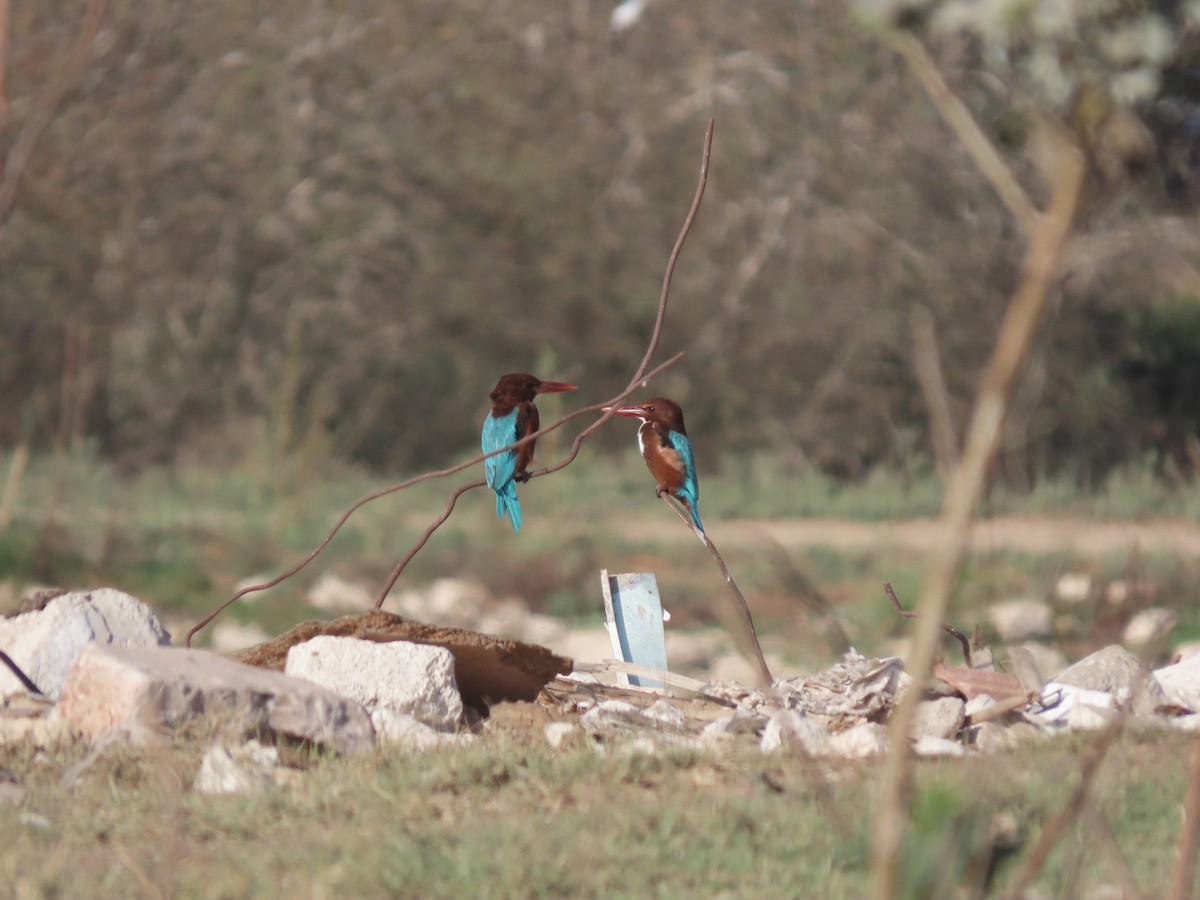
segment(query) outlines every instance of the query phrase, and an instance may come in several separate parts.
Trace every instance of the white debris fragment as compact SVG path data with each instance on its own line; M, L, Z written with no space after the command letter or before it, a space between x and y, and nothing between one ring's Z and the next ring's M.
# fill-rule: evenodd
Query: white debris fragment
M817 755L822 752L830 738L829 733L813 720L791 709L787 709L777 713L768 720L763 732L759 748L765 753L771 753L792 748L798 748L809 755Z
M222 744L214 745L204 754L194 787L198 792L208 794L230 794L262 790L298 779L298 773L280 767L279 755L275 747L265 746L256 740L251 740L240 746L232 747Z
M922 757L959 757L966 755L966 750L962 743L954 740L928 736L922 736L913 744L913 750L916 755Z
M560 749L568 738L578 730L574 724L560 721L556 722L547 723L544 729L545 738L552 749Z
M687 724L686 718L682 712L664 699L659 699L649 707L641 711L642 716L660 725L676 731L681 731L685 729Z

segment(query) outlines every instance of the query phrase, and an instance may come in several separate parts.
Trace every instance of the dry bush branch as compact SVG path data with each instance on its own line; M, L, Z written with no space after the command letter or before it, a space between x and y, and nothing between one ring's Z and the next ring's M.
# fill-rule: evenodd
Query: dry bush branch
M954 637L961 645L966 666L971 667L970 641L964 634L945 623L941 623L941 628L948 634ZM894 609L901 617L913 619L920 618L917 612L904 610L890 582L884 582L883 587Z
M700 540L712 556L723 576L734 602L734 610L741 627L741 640L737 642L744 655L753 662L756 668L759 687L768 688L773 684L773 680L761 648L751 614L746 600L733 578L718 550L705 532L696 526L686 506L672 495L664 493L661 497Z
M874 826L872 846L872 897L887 900L895 896L898 855L911 794L912 762L908 739L917 701L929 676L939 632L967 545L969 529L990 467L995 456L1013 385L1031 346L1074 221L1085 172L1083 153L1064 135L1056 134L1059 162L1051 204L1046 214L1037 216L1026 253L1021 282L1005 314L993 353L985 370L969 428L962 459L946 490L941 518L944 536L925 583L917 611L919 619L909 665L914 684L897 709L889 729L890 749L885 762Z
M922 42L911 33L901 32L893 36L893 46L905 60L939 113L963 144L979 170L989 182L1027 235L1032 235L1038 222L1038 213L1033 203L993 144L983 131L968 108L947 84L937 65Z
M1170 896L1171 900L1186 900L1193 895L1193 886L1195 879L1197 844L1197 835L1200 830L1200 738L1197 739L1190 783L1184 807L1184 817L1178 837L1175 868L1173 872Z
M346 510L321 542L295 566L270 581L243 588L227 599L190 629L185 636L185 646L190 647L193 637L232 604L245 595L273 587L302 570L321 553L354 512L366 504L424 481L448 476L475 465L492 456L512 450L555 430L575 418L618 403L638 388L653 375L676 363L684 354L678 354L648 374L647 369L660 340L673 273L684 242L696 217L707 181L715 120L710 118L705 134L698 183L691 206L668 259L661 290L655 322L645 354L625 390L614 398L570 413L551 424L507 446L446 469L425 473L360 498ZM456 488L443 511L401 561L376 599L375 608L380 607L404 568L452 512L459 496L485 482L475 481ZM567 458L548 468L530 474L531 478L543 476L559 470L570 464L578 454L582 441L612 417L612 412L607 412L577 435Z
M1007 895L1012 900L1021 900L1033 879L1044 865L1050 852L1069 826L1086 807L1094 780L1116 737L1123 730L1124 718L1119 716L1096 739L1088 751L1081 766L1079 783L1063 807L1043 825L1037 843L1026 858L1023 866L1014 878Z
M0 178L0 232L15 209L17 195L23 175L32 159L36 145L52 121L66 93L78 80L87 64L92 45L108 5L108 0L91 0L82 30L68 58L38 96L30 118L21 130L5 160L3 174ZM7 32L7 5L5 28Z

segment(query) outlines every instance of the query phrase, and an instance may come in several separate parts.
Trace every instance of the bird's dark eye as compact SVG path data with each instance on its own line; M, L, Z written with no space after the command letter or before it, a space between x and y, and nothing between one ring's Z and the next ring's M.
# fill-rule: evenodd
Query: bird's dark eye
M648 412L653 412L656 408L652 405L647 405L644 409Z

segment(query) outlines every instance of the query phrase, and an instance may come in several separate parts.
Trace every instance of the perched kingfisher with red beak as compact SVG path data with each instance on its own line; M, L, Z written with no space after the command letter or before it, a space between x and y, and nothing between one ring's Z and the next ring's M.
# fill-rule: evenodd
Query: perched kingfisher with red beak
M576 390L576 384L541 380L531 374L513 373L502 376L490 394L492 406L484 422L482 432L482 448L486 454L515 442L540 429L539 411L533 401L538 394ZM485 459L486 484L496 493L497 517L508 516L516 534L523 523L515 484L527 482L530 476L527 470L533 459L535 439L515 449Z
M668 493L685 504L696 527L703 533L704 529L698 511L698 480L692 446L687 436L681 407L675 401L657 396L640 404L611 408L614 414L642 419L638 434L639 448L651 473L657 481L656 496Z

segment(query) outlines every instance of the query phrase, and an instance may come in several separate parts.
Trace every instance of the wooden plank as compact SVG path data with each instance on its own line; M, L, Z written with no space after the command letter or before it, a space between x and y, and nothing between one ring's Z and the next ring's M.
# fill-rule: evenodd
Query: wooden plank
M601 577L607 625L615 657L638 666L665 673L667 669L667 660L662 607L654 573L624 573L610 576L606 570L601 570ZM617 674L622 684L662 689L666 687L664 680L622 672Z

